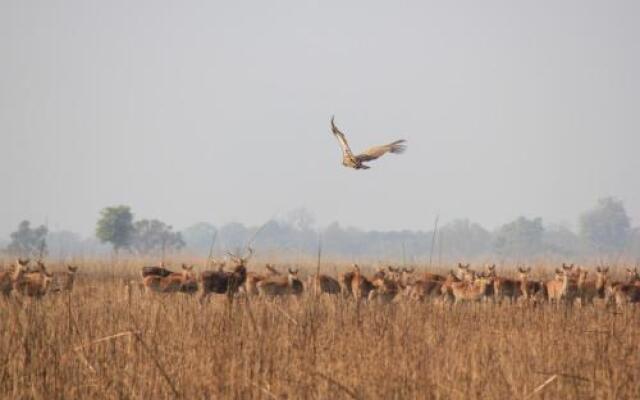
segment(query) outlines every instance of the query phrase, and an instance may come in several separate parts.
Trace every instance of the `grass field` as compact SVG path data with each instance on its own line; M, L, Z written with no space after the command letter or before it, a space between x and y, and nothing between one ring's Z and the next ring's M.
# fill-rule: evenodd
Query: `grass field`
M273 301L239 296L231 304L221 295L202 305L196 297L182 294L147 296L134 290L129 298L121 280L135 278L139 265L134 263L111 270L104 265L83 266L73 292L46 296L40 301L25 299L0 300L0 397L8 399L148 399L165 398L340 399L403 398L452 399L640 399L640 312L637 307L622 308L549 306L523 307L514 305L470 304L451 306L426 303L358 304L351 300L325 296Z

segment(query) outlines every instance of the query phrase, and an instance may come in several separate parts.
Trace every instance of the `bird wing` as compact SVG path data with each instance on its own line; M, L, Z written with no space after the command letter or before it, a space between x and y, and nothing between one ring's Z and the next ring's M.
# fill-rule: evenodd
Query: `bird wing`
M361 162L371 161L376 159L389 152L392 153L399 154L403 153L406 149L405 140L398 140L391 143L384 145L379 146L375 146L356 156L356 158Z
M338 129L334 123L334 118L332 115L331 121L331 125L333 134L334 134L338 141L342 149L343 153L343 157L352 158L353 158L353 154L345 137L344 133L343 133Z

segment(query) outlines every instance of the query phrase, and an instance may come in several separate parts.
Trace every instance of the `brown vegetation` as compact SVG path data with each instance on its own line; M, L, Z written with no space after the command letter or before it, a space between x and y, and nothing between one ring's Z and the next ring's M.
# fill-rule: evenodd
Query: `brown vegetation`
M301 296L297 302L284 299L277 303L237 293L233 302L223 294L202 305L195 297L183 295L146 296L133 290L131 296L122 296L122 281L138 280L141 265L116 266L82 264L82 276L68 296L43 296L38 300L23 302L19 292L0 302L0 398L14 399L157 398L295 398L340 399L391 398L499 399L509 398L616 399L640 399L640 312L637 305L629 304L616 308L556 306L496 306L492 302L443 306L437 301L395 301L382 304L333 296ZM605 285L612 298L625 296L628 303L636 282ZM392 282L397 278L363 267L353 271L369 281ZM464 284L469 292L478 289L490 279L479 275L474 281L455 284L452 272L447 279L454 288ZM545 278L547 268L526 269L527 283ZM425 280L422 273L405 285L407 290ZM578 282L570 272L560 271L563 280ZM611 276L621 278L620 270L612 269Z

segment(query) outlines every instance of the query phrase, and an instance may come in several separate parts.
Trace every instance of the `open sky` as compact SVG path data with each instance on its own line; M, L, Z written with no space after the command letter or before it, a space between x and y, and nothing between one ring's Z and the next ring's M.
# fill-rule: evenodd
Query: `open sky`
M545 222L574 224L578 215L605 195L623 200L635 224L640 223L640 1L350 1L185 1L1 0L0 11L0 236L12 231L22 218L91 235L101 207L127 203L139 218L160 218L179 229L198 221L258 223L300 206L311 210L321 225L336 221L366 229L430 229L438 212L444 221L463 216L492 228L521 215L544 218ZM401 138L409 140L406 155L388 155L373 163L369 171L342 168L340 150L328 127L332 113L355 150Z

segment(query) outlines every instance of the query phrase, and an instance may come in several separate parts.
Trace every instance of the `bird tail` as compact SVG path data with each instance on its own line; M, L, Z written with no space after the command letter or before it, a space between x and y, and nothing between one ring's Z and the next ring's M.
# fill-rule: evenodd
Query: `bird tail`
M398 154L402 154L406 149L406 140L402 139L393 142L388 145L389 146L389 150L391 153Z

